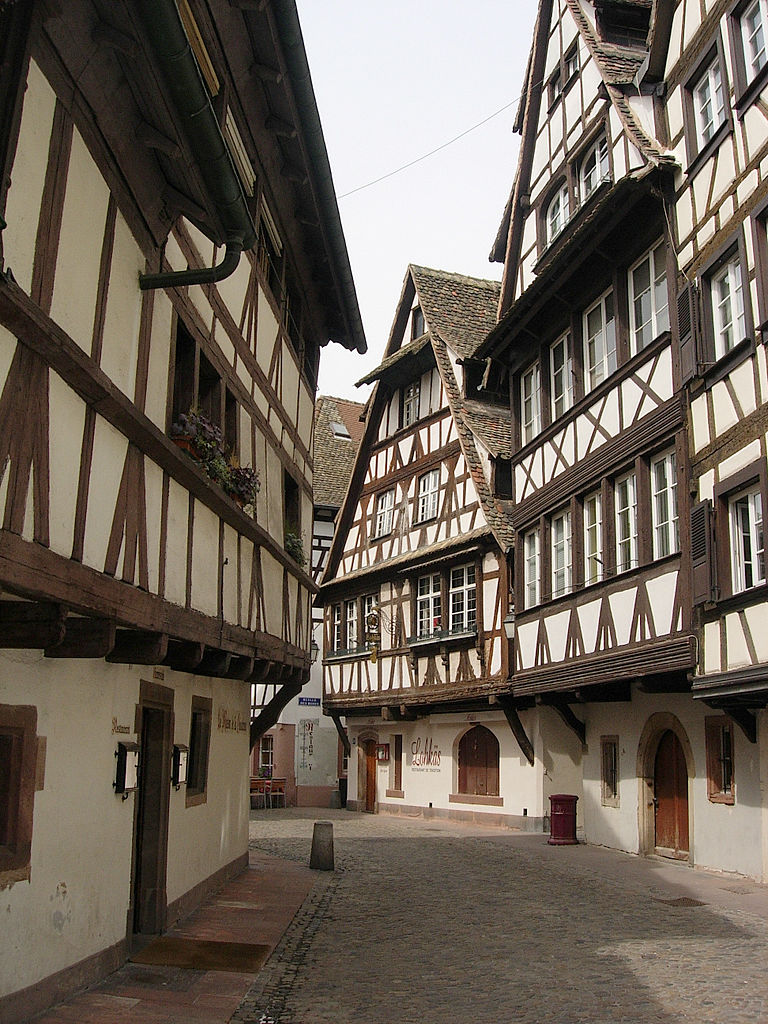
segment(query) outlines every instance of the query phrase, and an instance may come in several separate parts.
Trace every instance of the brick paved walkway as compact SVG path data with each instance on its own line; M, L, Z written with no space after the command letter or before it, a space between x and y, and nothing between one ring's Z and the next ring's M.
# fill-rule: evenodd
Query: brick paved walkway
M768 890L744 879L705 874L674 863L642 859L589 847L549 847L543 837L440 822L323 811L280 810L254 813L251 825L251 846L271 855L306 863L314 817L334 820L337 871L319 874L313 890L232 1020L241 1024L255 1024L266 1011L278 1024L447 1024L468 1021L485 1024L600 1024L607 1022L724 1024L768 1022Z

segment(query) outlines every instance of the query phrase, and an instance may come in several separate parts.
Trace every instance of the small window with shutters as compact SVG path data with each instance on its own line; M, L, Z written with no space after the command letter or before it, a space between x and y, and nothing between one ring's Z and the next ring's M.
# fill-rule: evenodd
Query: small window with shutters
M700 352L698 304L699 296L696 284L688 281L683 288L679 290L677 298L677 332L680 355L681 375L681 383L685 386L699 371Z
M392 798L403 798L404 794L402 782L402 764L403 738L402 734L396 734L392 737L393 741L393 756L390 762L390 776L391 788L386 791L386 796Z
M764 588L767 582L763 519L763 510L768 507L768 465L763 457L716 484L714 490L714 543L711 561L714 566L716 599L730 598L742 594L748 595L757 588ZM692 553L696 545L692 521ZM697 559L692 558L695 580ZM694 602L697 590L694 584Z
M707 787L709 801L714 803L735 804L734 757L734 737L733 724L727 716L708 716L705 720Z

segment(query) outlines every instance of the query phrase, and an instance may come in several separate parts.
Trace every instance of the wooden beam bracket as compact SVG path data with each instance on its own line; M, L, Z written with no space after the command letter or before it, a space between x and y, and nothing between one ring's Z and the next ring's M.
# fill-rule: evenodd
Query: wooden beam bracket
M348 734L342 725L340 715L336 713L332 713L330 716L335 726L347 758L351 756L351 745Z
M66 658L99 659L104 658L114 650L116 639L116 624L110 620L70 616L65 621L65 632L61 642L45 647L45 658Z
M67 610L65 605L52 602L0 601L0 648L11 649L46 649L59 643L64 639Z
M566 700L551 698L548 699L537 696L536 703L545 706L551 707L561 718L567 727L573 731L581 743L582 747L586 746L586 734L585 723L578 718L571 709Z
M513 701L507 698L497 697L496 702L501 706L513 734L518 743L522 752L532 767L534 763L534 748L525 731L516 708Z
M119 664L152 665L160 665L168 654L168 634L134 630L119 629L116 633L116 639L113 649L106 656L106 661Z

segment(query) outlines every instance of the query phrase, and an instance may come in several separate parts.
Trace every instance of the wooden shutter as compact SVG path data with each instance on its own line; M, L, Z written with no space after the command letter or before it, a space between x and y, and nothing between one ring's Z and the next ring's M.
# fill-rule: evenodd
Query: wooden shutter
M692 581L693 604L698 605L712 600L714 587L713 570L712 517L712 503L707 499L694 505L690 514Z
M684 386L697 374L699 354L698 335L698 290L694 283L688 283L678 292L677 301L677 324L681 371L681 382Z

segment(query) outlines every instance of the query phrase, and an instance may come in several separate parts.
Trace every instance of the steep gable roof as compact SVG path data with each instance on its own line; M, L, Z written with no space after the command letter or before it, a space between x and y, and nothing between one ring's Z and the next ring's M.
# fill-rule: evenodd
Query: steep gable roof
M318 396L315 409L314 456L314 505L339 509L342 504L352 473L356 454L363 435L364 428L361 417L364 407L362 403L326 396Z
M500 288L500 282L470 277L461 274L435 270L411 264L409 270L415 283L417 295L431 334L439 336L460 358L470 357L495 324Z

